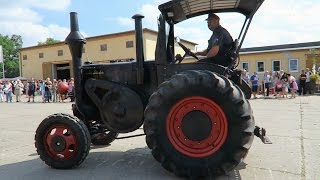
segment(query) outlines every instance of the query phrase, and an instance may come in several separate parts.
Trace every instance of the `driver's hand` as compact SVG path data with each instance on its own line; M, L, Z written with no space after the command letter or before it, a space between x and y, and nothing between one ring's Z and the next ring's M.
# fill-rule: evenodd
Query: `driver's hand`
M175 56L176 60L176 61L180 61L184 59L183 58L180 54L178 54Z

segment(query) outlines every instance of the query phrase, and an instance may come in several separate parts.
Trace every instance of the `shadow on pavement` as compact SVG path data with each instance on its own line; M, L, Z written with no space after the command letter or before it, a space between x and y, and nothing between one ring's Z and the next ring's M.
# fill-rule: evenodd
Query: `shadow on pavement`
M90 152L87 158L78 168L67 170L61 170L53 169L44 164L39 158L27 161L4 165L0 166L0 179L4 179L8 180L15 179L34 180L57 179L76 179L91 180L105 179L116 180L120 179L140 180L173 179L183 179L177 177L172 173L165 170L152 156L149 149L147 147L143 148L138 148L129 150L125 152L112 151L98 152ZM208 180L212 179L225 180L241 180L239 170L247 168L245 163L241 163L236 169L225 176L207 178ZM31 154L28 156L35 156L35 154Z

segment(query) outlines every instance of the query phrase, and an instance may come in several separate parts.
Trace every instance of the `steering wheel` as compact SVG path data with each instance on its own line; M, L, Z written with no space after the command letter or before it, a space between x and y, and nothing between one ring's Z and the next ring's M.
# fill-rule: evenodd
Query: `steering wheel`
M182 44L183 43L177 42L181 48L185 51L185 53L193 57L198 60L200 59L192 52L191 51L191 50Z

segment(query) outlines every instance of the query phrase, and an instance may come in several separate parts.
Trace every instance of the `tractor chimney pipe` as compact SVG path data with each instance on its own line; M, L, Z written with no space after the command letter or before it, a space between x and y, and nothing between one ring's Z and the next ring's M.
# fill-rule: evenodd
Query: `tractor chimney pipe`
M137 14L132 17L135 21L135 27L136 45L136 52L137 70L137 84L143 84L144 80L144 68L143 66L144 62L144 58L143 39L143 33L142 24L142 20L144 17L143 15Z
M79 27L78 22L77 13L75 12L70 12L70 26L71 32L79 31Z
M74 72L74 78L75 92L76 102L77 106L81 101L81 96L79 95L83 94L83 88L81 88L81 62L83 47L86 42L85 38L82 35L79 31L79 28L77 14L76 12L71 12L70 15L70 21L71 31L65 40L65 43L68 44L72 57L72 64Z

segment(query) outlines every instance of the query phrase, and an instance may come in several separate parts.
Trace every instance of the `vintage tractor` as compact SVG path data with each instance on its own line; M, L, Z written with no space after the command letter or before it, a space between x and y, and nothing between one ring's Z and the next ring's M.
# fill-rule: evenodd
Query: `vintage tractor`
M249 102L246 98L250 98L251 94L250 88L240 77L240 71L235 69L240 48L254 14L263 2L263 0L239 0L217 1L172 0L159 6L161 13L158 24L158 35L154 61L145 61L144 56L142 26L142 15L135 15L136 47L136 60L131 62L103 64L94 64L87 62L82 65L81 60L83 46L86 41L79 31L77 15L74 11L70 14L71 24L71 31L66 40L72 54L73 62L76 101L72 107L74 116L60 113L54 114L44 119L36 130L35 145L40 158L48 165L54 168L63 169L76 167L84 161L89 152L90 145L107 145L116 139L119 133L128 133L136 130L143 125L147 145L151 150L155 159L161 163L163 167L179 176L190 177L201 177L222 174L234 169L247 154L255 134L265 141L265 131L255 126L254 118ZM245 16L245 22L230 54L234 62L229 67L225 67L210 63L183 63L175 58L175 44L174 25L187 19L214 12L239 12ZM182 43L178 42L186 54L198 58L187 48Z

